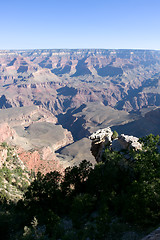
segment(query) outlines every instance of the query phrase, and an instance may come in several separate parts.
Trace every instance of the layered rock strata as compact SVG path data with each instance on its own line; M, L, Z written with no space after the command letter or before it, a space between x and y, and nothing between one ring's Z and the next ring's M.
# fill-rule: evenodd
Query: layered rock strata
M5 51L0 51L0 108L6 108L20 106L40 105L57 114L62 113L71 108L77 107L86 102L100 102L106 106L108 105L114 107L119 110L124 110L129 111L141 109L150 106L160 106L160 83L159 78L160 56L160 51L132 50L83 49L71 50L57 50L53 49L47 50L40 50Z

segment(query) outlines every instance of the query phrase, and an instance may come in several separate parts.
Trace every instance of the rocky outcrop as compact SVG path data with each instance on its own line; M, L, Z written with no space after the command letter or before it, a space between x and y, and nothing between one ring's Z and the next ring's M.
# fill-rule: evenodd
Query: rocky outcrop
M104 151L106 147L110 148L111 150L116 151L121 153L122 150L126 150L128 151L132 149L139 150L143 149L142 148L142 144L137 141L139 140L137 137L125 135L123 134L119 135L117 138L113 139L114 137L114 135L110 127L107 128L98 130L90 136L90 138L92 141L91 147L91 151L97 162L103 161L101 159L101 158Z
M107 143L112 141L112 137L113 133L111 129L109 127L107 128L101 129L97 131L90 136L90 139L96 143L105 142L103 141L107 142Z
M100 162L101 161L101 157L103 153L103 151L106 145L111 143L111 138L113 134L113 133L109 127L108 128L102 129L97 131L90 136L90 138L92 141L91 148L91 152L92 154L95 158L97 162Z
M137 150L141 150L142 149L142 145L137 141L140 140L136 137L126 135L122 134L119 137L118 135L118 139L114 139L112 142L111 147L113 151L117 151L120 152L121 150L125 150L125 149L129 150L133 149Z

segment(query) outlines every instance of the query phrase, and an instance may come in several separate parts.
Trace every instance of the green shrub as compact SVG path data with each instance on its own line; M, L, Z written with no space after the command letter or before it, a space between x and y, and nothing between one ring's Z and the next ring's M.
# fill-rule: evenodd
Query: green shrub
M113 131L112 139L114 140L114 139L118 138L118 133L115 131Z
M0 193L0 203L3 204L7 203L8 199L9 201L9 196L6 192L5 190L1 190Z
M0 176L0 188L2 188L4 184L4 178Z
M2 142L1 146L5 148L7 147L7 142Z
M11 183L12 177L12 173L10 169L5 166L3 166L2 169L2 173L4 174L4 178L10 183Z
M158 224L160 216L160 154L157 149L159 142L159 136L150 135L140 140L143 144L143 151L133 151L129 153L130 157L128 160L122 155L118 153L112 152L106 148L105 154L103 157L104 161L104 165L99 171L99 177L100 181L97 187L99 192L101 192L101 200L105 195L108 205L115 211L117 215L122 217L128 221L138 224L142 226L146 226L154 224ZM95 171L97 168L95 166ZM94 182L95 186L97 184Z
M23 173L23 172L22 168L18 166L18 168L17 166L14 170L14 173L21 177L22 177Z

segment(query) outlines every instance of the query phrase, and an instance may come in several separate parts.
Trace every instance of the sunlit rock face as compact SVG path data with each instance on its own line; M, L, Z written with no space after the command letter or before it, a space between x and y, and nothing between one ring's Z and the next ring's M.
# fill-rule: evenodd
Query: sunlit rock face
M140 150L142 149L142 145L138 142L139 139L137 137L125 135L123 134L121 134L121 135L117 137L119 138L113 140L111 146L111 147L113 151L118 151L119 153L119 151L128 149L129 150L131 149Z
M112 137L113 133L109 127L108 128L102 129L99 130L94 133L90 136L90 138L92 141L91 147L91 151L97 162L100 162L101 161L101 157L103 153L103 151L106 145L110 144L112 141Z
M137 140L139 140L137 137L125 135L123 134L119 135L117 138L113 139L113 133L110 127L107 128L98 130L90 136L91 141L92 139L91 147L91 151L97 162L103 161L102 160L102 156L104 151L107 147L113 151L120 152L124 150L126 150L128 151L132 149L136 150L142 150L142 144Z

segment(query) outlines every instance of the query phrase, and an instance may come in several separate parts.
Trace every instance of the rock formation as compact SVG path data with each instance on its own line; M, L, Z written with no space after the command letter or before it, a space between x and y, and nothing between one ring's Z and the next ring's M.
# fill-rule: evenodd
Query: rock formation
M98 144L98 143L106 141L104 142L109 143L112 141L112 137L113 133L111 129L109 127L107 128L101 129L92 134L90 137L91 140Z
M92 139L91 147L91 151L97 162L103 161L101 159L101 158L104 151L106 147L108 147L112 150L115 151L120 152L123 150L132 150L130 149L141 150L142 148L141 142L140 144L138 141L139 140L137 137L125 135L123 134L119 135L117 138L113 139L113 133L110 127L107 128L98 130L90 136L91 141Z
M133 149L137 150L141 150L142 149L142 145L138 142L139 139L137 137L125 135L123 134L121 134L121 135L117 137L119 138L113 140L111 145L111 149L114 151L116 151L120 152L121 150L125 150L125 149L129 150Z
M55 151L73 142L72 134L68 130L64 129L60 125L56 125L57 120L53 114L48 111L37 106L30 107L12 108L0 110L0 142L6 142L17 149L17 153L20 159L25 163L29 170L33 170L34 172L41 171L42 173L46 173L54 170L63 171L64 167L65 161L61 160L56 157Z
M91 151L97 162L100 162L101 161L101 157L104 149L106 145L110 144L112 140L111 139L111 138L113 134L113 133L109 127L108 128L102 129L97 131L90 136L90 138L92 141L91 147Z

